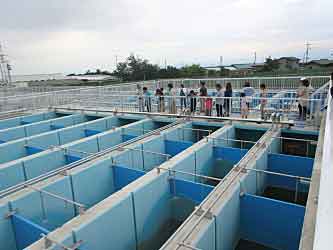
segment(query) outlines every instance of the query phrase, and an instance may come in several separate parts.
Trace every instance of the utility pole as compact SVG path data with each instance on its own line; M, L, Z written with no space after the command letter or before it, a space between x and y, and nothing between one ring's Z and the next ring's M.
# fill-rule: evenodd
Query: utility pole
M219 61L220 65L218 66L222 67L223 65L223 56L220 56L220 63Z
M119 55L115 54L115 67L117 70L118 60L118 56Z
M1 82L6 85L12 84L11 83L11 76L10 72L12 69L10 64L6 57L7 57L3 52L1 44L0 45L0 64Z
M254 55L254 63L252 64L256 65L257 57L257 52L255 50Z
M306 47L304 61L305 64L308 63L308 62L310 58L310 54L309 56L311 48L312 44L311 45L308 41L305 45Z

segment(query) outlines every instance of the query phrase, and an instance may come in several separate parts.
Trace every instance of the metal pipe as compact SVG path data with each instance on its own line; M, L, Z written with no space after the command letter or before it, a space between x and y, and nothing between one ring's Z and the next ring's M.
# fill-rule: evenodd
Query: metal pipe
M214 177L207 176L194 173L187 172L179 170L175 170L168 168L157 166L159 167L156 167L157 170L161 170L159 169L165 170L170 172L179 173L192 176L197 177L199 177L205 179L217 181L223 181L223 179Z
M25 184L26 187L38 192L40 192L40 193L48 195L54 198L59 199L65 202L65 203L69 203L80 208L84 208L84 210L86 206L82 204L68 199L58 195L38 188L34 187L31 185Z
M250 168L245 168L243 169L257 172L260 172L268 174L276 175L290 178L293 178L305 181L311 182L311 178L306 177L298 176L287 174L275 172L265 170Z

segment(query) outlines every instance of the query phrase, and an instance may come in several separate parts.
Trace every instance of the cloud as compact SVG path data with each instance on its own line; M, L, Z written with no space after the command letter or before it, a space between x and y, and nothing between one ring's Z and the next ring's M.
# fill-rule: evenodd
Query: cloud
M1 6L2 20L0 28L0 38L12 60L15 73L30 73L83 71L89 68L101 67L107 69L113 69L116 55L122 60L132 52L149 59L155 63L162 63L166 59L168 63L179 65L188 63L217 64L220 55L224 56L224 63L232 63L252 61L254 50L262 61L268 55L275 56L288 55L302 57L305 42L309 41L315 44L311 52L314 57L326 57L333 46L333 30L331 26L333 18L330 12L333 6L332 0L278 0L211 0L207 1L185 0L180 1L172 0L167 1L157 0L101 0L97 1L83 0L47 0L4 0Z

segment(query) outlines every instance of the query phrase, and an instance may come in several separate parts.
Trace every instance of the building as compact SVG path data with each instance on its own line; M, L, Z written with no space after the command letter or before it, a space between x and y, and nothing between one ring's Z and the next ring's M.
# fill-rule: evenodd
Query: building
M275 70L280 71L292 71L299 70L300 68L300 59L295 57L280 57L282 58L274 59L275 62L276 60L277 66L278 68Z
M309 70L316 70L321 71L319 70L326 71L333 71L333 60L327 59L321 59L317 60L313 60L309 62L308 63L303 65L304 69Z

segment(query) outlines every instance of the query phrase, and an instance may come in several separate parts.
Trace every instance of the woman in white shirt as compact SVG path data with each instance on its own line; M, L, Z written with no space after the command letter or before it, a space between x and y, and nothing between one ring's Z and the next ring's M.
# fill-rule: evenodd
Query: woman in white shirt
M175 89L173 88L173 84L169 83L171 84L168 84L168 97L169 113L172 114L176 114L177 110L176 112L176 97L177 93Z
M298 100L299 104L298 103L299 113L299 119L305 121L306 119L308 108L308 102L310 94L309 81L307 78L301 78L301 86L298 88L297 93Z

